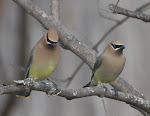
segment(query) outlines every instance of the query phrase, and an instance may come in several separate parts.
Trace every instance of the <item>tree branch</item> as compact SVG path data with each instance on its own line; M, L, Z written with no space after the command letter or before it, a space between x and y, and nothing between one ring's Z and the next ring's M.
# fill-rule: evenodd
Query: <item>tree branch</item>
M89 65L90 68L92 69L96 60L96 55L94 51L88 48L88 46L82 43L78 40L78 37L77 37L70 32L63 26L57 23L52 16L49 16L31 1L29 0L12 0L21 6L30 14L41 23L44 28L48 29L52 26L54 26L56 29L59 35L59 39L61 43L60 45L66 49L67 49L73 52L74 53Z
M120 21L115 19L114 19L110 17L105 16L102 12L101 14L101 10L102 10L104 9L102 9L99 7L100 1L101 0L96 0L96 6L99 16L110 21L112 21L118 23ZM108 11L106 11L104 10L106 12Z
M5 94L12 94L16 93L17 94L23 92L27 92L30 90L35 90L45 92L52 95L57 96L65 97L67 100L71 100L73 99L85 97L92 96L106 97L112 99L122 101L135 106L145 111L149 114L150 114L150 102L141 98L138 97L131 94L120 92L118 92L118 96L116 96L114 91L103 88L103 85L99 85L95 87L90 87L79 89L67 89L60 87L55 84L51 82L47 82L47 83L39 81L40 82L34 82L32 78L28 78L24 80L14 81L17 83L13 85L3 86L5 87L0 87L0 95Z
M94 50L97 52L98 52L97 49L101 43L105 40L108 35L109 35L118 27L128 20L130 17L126 17L120 21L109 29L103 36L92 48ZM64 80L59 80L63 82L68 82L66 86L68 87L75 76L83 65L84 63L84 61L82 61L78 66L70 78L69 76L68 78ZM139 11L142 12L148 9L149 9L150 5L150 2L149 2L145 4L136 9L135 12ZM100 4L98 2L100 1L98 0L97 0L97 4Z
M60 18L59 14L60 2L59 0L51 0L50 9L52 17L53 16L56 21L56 22L60 23Z
M111 4L110 3L109 8L112 12L113 10L113 13L121 14L126 16L134 18L139 19L145 22L150 22L150 15L144 14L145 13L131 11L124 8L122 8L118 6Z
M107 36L111 33L118 27L128 20L130 17L126 17L120 21L109 29L104 35L96 44L97 45L92 46L94 47L92 48L96 50L100 44L104 41ZM134 12L142 12L148 9L146 8L149 8L150 4L150 2L149 2L145 4L135 10Z

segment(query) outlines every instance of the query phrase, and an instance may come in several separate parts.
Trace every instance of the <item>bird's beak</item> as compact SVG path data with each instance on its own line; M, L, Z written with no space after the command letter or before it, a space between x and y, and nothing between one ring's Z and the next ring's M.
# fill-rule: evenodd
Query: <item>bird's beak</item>
M56 46L57 43L51 43L47 42L47 44L53 47L57 47Z
M56 44L50 44L51 46L56 47Z
M122 50L126 48L125 47L123 44L122 47L121 47L117 50L120 52L124 51Z
M119 49L123 49L121 50L125 49L125 47L123 44L122 47Z

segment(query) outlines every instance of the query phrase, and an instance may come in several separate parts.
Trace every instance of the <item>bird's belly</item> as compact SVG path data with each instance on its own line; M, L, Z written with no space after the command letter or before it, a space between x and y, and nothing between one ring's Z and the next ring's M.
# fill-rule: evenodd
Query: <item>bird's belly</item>
M36 80L44 80L48 78L54 71L56 67L56 65L40 66L42 65L38 66L31 66L29 73L29 76L33 76L33 79Z
M110 72L96 71L94 75L94 78L97 83L108 83L113 81L118 77L120 73L115 72L111 72L110 74Z
M122 71L124 67L125 61L124 59L118 60L117 58L117 61L116 60L116 59L111 58L111 60L108 59L107 62L102 62L105 64L102 64L100 68L95 72L94 77L95 81L98 83L102 82L103 83L108 83L113 81L119 76ZM118 63L114 63L116 62L117 62ZM121 64L123 65L120 65Z

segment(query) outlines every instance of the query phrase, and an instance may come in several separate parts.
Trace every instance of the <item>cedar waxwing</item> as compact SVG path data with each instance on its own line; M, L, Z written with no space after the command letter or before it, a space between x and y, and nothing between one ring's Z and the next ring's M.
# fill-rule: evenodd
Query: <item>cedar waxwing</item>
M50 28L48 32L41 38L32 50L30 56L27 67L26 76L25 78L27 78L31 76L34 78L32 79L36 81L39 80L44 80L46 79L53 73L57 66L59 62L60 56L59 46L57 45L58 39L58 35L55 29L53 28L54 27ZM27 99L30 93L27 93L25 96L25 93L20 93L17 95L24 95Z
M94 68L92 72L92 74L91 81L86 85L83 87L95 86L101 83L107 83L112 82L119 76L123 69L125 64L125 56L123 54L123 50L125 47L123 44L117 41L114 41L112 42L106 46L105 50L103 52L98 58L94 66Z

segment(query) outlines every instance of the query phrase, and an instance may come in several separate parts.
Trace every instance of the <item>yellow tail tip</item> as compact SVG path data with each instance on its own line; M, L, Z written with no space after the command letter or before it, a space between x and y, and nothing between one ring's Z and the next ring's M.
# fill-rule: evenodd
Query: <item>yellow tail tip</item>
M28 97L30 96L26 97L24 98L26 99L30 98Z
M27 97L19 95L16 95L16 97L25 97L26 100L27 98L28 100L29 96Z

